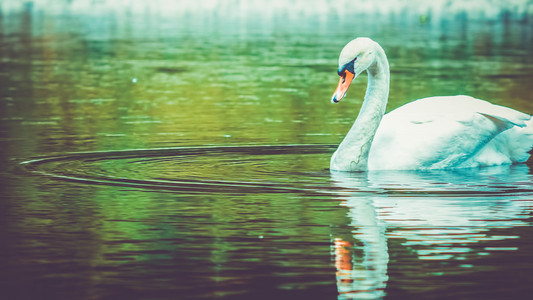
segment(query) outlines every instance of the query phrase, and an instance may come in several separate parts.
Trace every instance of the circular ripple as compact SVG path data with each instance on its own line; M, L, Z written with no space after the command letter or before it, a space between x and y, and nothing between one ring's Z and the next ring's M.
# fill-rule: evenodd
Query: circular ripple
M477 169L440 170L424 171L381 171L364 173L328 172L329 160L336 145L268 145L266 146L231 146L191 147L72 153L38 158L22 162L21 166L32 173L57 179L79 183L107 185L159 190L171 190L188 193L290 193L365 197L377 195L385 195L403 197L421 197L434 196L443 197L528 196L533 195L532 177L527 165L507 166Z
M269 146L238 146L190 147L155 149L143 149L116 151L84 152L37 158L22 162L22 166L33 173L67 181L82 183L134 187L139 188L173 190L204 193L211 192L236 192L240 193L259 192L292 192L313 191L312 186L322 184L330 180L329 173L326 169L329 164L330 153L334 151L336 145L289 145Z

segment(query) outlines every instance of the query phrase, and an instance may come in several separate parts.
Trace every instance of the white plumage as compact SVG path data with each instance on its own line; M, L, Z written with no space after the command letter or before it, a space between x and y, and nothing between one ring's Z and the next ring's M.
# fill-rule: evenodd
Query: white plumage
M525 162L529 157L528 151L533 147L533 121L530 115L505 107L467 96L443 96L420 99L409 103L383 115L388 97L389 83L389 69L387 59L383 50L378 44L368 38L358 38L347 45L341 53L339 61L339 73L341 77L338 88L333 97L333 102L338 102L345 94L350 82L346 82L351 76L355 77L367 69L369 76L369 81L364 103L354 125L332 157L330 166L332 170L349 171L380 170L404 170L461 168L499 165Z
M370 149L368 165L368 169L432 169L455 168L485 166L507 164L518 162L525 162L529 156L527 152L533 144L533 127L525 127L532 122L529 115L504 107L491 104L485 101L466 96L449 96L445 97L434 97L416 100L394 110L384 116L379 126Z

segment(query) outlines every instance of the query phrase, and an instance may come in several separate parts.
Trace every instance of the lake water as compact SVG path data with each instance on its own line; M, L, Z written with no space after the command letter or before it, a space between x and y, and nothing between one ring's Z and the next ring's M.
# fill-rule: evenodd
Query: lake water
M348 1L202 1L190 2L146 1L14 1L0 2L0 289L5 299L527 299L533 291L533 229L533 160L521 165L450 171L385 171L353 174L329 171L329 158L353 122L363 98L367 76L356 79L342 103L333 105L329 101L338 81L337 60L341 48L355 36L369 36L383 45L391 64L391 88L388 111L419 97L466 94L533 114L533 17L531 1L510 1L495 7L490 1L465 4L444 1L404 3L390 0L381 5Z

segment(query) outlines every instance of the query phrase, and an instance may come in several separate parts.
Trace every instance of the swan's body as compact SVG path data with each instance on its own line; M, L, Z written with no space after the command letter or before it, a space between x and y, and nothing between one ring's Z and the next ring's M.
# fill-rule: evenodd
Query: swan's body
M352 79L367 69L369 77L367 90L361 110L353 126L331 158L330 169L341 171L441 169L498 165L525 162L533 145L533 121L530 115L511 109L467 96L453 96L433 97L416 100L398 108L384 115L389 91L389 67L385 53L377 43L367 38L358 38L347 44L342 51L339 60L339 73L341 79L332 100L337 103L345 94Z

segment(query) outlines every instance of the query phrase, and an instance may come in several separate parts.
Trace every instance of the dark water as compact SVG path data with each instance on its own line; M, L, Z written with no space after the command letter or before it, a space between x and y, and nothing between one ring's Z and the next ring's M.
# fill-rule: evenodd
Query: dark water
M533 42L532 4L523 0L497 6L482 1L467 5L387 2L383 7L351 1L292 1L240 1L152 2L104 1L26 2L8 1L0 3L0 290L2 299L519 299L528 299L532 291L533 244L532 225L533 198L532 161L522 165L455 171L332 173L328 170L330 155L351 125L364 94L365 76L354 83L345 102L335 105L328 103L337 81L337 55L346 42L356 36L369 36L381 43L390 59L392 81L388 110L417 98L435 95L468 94L532 114Z

